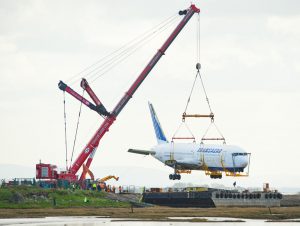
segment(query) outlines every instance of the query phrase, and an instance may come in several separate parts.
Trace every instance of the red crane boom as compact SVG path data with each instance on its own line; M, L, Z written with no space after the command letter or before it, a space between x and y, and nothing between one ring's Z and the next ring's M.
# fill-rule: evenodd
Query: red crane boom
M201 11L193 4L187 9L179 12L180 15L185 15L184 17L177 26L165 42L149 62L141 73L121 99L115 107L112 112L107 114L107 116L99 128L74 162L68 171L59 173L58 176L59 179L64 179L72 181L77 179L76 174L80 168L84 163L87 159L85 166L89 167L92 161L97 148L101 139L116 119L116 118L128 102L138 88L156 64L165 53L168 48L193 15ZM97 111L98 113L103 114L96 110L98 105L96 106L91 103L85 99L60 80L59 88L66 91L77 99L82 102L93 110ZM102 106L103 106L99 100L93 92L89 92L89 94L95 103L98 104L98 100ZM85 172L83 172L80 178L81 180L85 178Z

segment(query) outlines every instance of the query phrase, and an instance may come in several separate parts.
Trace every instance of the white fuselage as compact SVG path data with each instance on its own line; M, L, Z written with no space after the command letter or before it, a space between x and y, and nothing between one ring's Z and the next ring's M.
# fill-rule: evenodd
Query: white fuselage
M174 161L177 169L190 170L214 170L223 171L228 170L234 172L243 172L244 168L248 166L248 156L246 152L238 146L228 145L207 144L187 143L162 143L155 146L150 150L156 152L152 156L167 165L174 168Z

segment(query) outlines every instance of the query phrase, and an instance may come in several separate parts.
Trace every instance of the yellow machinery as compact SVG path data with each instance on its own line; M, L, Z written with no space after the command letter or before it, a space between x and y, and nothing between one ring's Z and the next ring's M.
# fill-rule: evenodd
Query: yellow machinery
M102 183L106 181L111 179L115 179L117 182L119 179L120 178L113 175L108 175L110 176L103 177L105 178L97 179L97 182L101 183L102 181Z
M97 186L97 187L100 186L100 188L108 192L115 192L115 187L113 186L112 188L110 185L106 185L106 183L104 183L108 180L113 179L115 179L117 182L119 179L120 178L113 175L110 175L103 178L99 179L96 180Z

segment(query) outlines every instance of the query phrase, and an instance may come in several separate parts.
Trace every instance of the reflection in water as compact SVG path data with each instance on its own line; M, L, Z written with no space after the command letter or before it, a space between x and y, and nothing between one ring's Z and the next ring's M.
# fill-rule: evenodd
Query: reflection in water
M27 226L31 225L38 226L97 226L137 226L141 225L152 226L181 226L192 225L194 226L198 225L205 226L216 226L216 222L201 222L197 223L193 222L166 222L132 221L128 221L120 219L114 219L102 217L48 217L46 218L31 218L9 219L0 219L0 225L23 225ZM246 222L218 222L217 225L220 226L234 226L238 225L247 226L274 226L281 225L279 226L291 225L290 222L266 222L263 220L252 220L240 219ZM211 221L234 220L238 219L222 218L214 218L208 217L204 219L207 219ZM169 218L172 219L193 219L192 218L185 218ZM296 226L300 224L299 222L291 223ZM203 219L202 217L198 219Z

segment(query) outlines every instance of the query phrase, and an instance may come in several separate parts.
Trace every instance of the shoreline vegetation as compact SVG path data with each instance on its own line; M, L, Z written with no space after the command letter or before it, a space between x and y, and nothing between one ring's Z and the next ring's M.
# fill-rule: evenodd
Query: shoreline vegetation
M21 186L8 187L0 188L0 218L33 218L65 216L88 216L117 218L135 220L180 221L199 222L206 221L205 217L216 217L235 218L239 221L239 218L248 219L264 219L274 221L279 221L289 219L300 219L300 206L263 208L259 207L251 207L203 208L174 208L149 205L139 202L142 195L134 194L118 194L85 190L74 190L42 189L37 187ZM196 217L196 219L171 219L168 217Z

